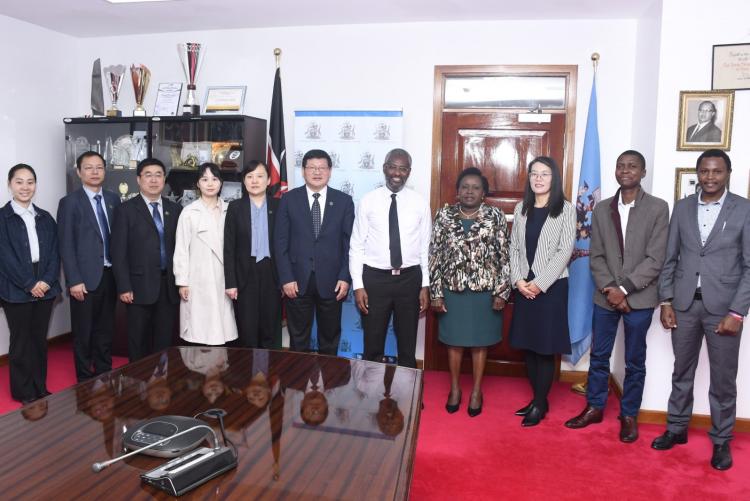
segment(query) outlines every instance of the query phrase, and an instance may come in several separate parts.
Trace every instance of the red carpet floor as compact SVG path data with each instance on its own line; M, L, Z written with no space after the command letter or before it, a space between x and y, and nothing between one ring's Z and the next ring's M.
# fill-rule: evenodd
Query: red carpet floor
M585 404L585 399L570 392L567 384L555 384L550 399L551 412L539 426L524 429L513 412L530 401L530 391L525 378L487 378L484 387L484 411L479 417L469 418L465 410L472 383L467 375L462 382L464 396L460 412L450 415L443 409L450 384L447 373L426 372L424 394L425 409L422 414L411 494L411 500L523 500L530 499L683 500L749 500L750 493L750 434L738 434L731 444L735 467L720 473L709 466L712 446L705 431L690 429L688 444L677 446L669 451L655 451L650 448L651 440L663 432L663 426L640 425L640 440L632 444L619 443L618 402L611 401L603 423L579 430L569 430L563 426L564 421L580 412Z
M644 425L640 426L641 438L635 444L621 444L618 439L617 402L612 401L603 423L580 430L567 430L562 423L583 409L584 399L570 392L567 384L555 384L550 400L551 411L540 426L524 429L513 412L528 402L530 395L526 379L487 377L484 386L484 412L476 418L469 418L465 412L471 385L468 375L463 381L464 400L458 413L450 415L445 412L444 405L449 386L447 373L427 372L425 376L424 395L425 408L422 414L410 499L417 501L453 500L602 499L609 501L630 500L750 500L750 434L738 434L732 444L734 467L726 472L717 472L710 467L711 444L704 430L690 430L689 443L664 452L650 450L650 441L664 430L662 426ZM54 393L75 383L71 345L54 345L50 350L47 388ZM7 365L0 368L0 414L21 407L9 397ZM127 360L115 357L114 366L123 365Z

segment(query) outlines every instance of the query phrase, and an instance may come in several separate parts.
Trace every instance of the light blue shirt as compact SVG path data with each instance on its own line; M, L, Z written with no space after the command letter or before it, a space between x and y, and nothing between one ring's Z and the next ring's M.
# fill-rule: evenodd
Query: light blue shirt
M104 215L111 235L111 223L108 218L107 208L105 199L103 194L103 190L100 189L99 193L94 192L87 188L88 187L83 186L83 190L89 199L95 218L98 224L97 209L97 201L93 198L97 195L101 195L101 201L102 207L104 211ZM105 267L111 267L111 262L107 260L107 256L105 254L103 261ZM100 231L102 234L102 238L104 241L105 236L100 225Z
M250 213L251 223L251 256L255 257L257 263L266 258L270 258L269 236L268 226L267 203L266 199L261 206L257 207L251 200L250 205L251 209Z
M697 216L700 235L702 245L704 246L717 220L724 202L729 191L725 188L724 194L722 196L718 201L712 202L704 202L702 199L702 194L698 194L698 201ZM702 286L701 285L700 275L698 281L698 287Z

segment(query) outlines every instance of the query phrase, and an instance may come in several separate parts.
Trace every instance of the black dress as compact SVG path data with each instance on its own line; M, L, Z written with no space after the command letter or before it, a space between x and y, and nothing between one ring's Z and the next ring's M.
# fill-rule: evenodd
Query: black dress
M509 336L511 347L518 349L528 350L541 354L571 354L568 325L568 278L560 278L546 292L538 295L533 300L529 300L519 293L515 293L513 315ZM527 216L525 237L526 255L529 266L529 276L525 279L530 282L536 277L531 269L533 264L539 237L543 226L549 215L549 208L531 208Z

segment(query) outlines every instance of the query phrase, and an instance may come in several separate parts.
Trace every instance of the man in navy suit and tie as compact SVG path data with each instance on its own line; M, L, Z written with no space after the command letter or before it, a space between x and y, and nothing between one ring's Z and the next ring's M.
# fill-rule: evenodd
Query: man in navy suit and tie
M173 327L179 301L172 265L175 243L177 224L181 206L161 196L165 185L166 171L164 164L156 158L146 158L137 165L137 180L141 195L132 198L118 207L114 214L115 222L112 237L113 266L120 300L126 304L129 360L134 361L172 345Z
M348 263L349 244L354 218L354 207L352 198L341 191L328 187L332 165L330 156L323 150L310 150L304 156L302 162L305 185L290 191L281 199L275 224L274 243L279 280L287 300L286 305L287 318L291 349L295 351L309 351L311 329L314 315L317 321L318 352L322 354L337 355L340 337L342 302L347 296L350 279Z
M76 162L76 172L82 183L82 188L75 190L60 200L57 215L59 246L67 284L70 294L71 328L74 344L74 356L77 380L81 382L111 370L111 351L114 326L114 314L116 291L110 252L110 234L114 208L120 204L119 196L102 188L105 177L105 161L99 153L88 151L79 156Z

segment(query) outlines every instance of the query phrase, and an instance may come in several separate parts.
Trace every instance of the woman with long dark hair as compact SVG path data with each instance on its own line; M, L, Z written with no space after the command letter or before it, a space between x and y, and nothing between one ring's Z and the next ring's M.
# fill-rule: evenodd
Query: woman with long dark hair
M533 391L533 400L515 413L523 417L522 426L535 426L542 420L549 409L548 396L553 381L556 354L571 353L567 318L568 296L568 265L575 242L575 207L565 199L559 167L552 158L542 156L530 161L528 168L528 178L523 201L516 204L510 246L511 282L517 290L510 333L510 343L514 348L524 350L528 375Z
M37 180L34 168L25 164L17 164L8 171L8 185L13 198L0 211L0 297L10 331L9 354L8 352L11 391L11 397L26 404L50 394L46 386L47 358L47 335L54 299L62 291L59 282L60 265L56 223L50 214L33 204L32 200L36 190Z

